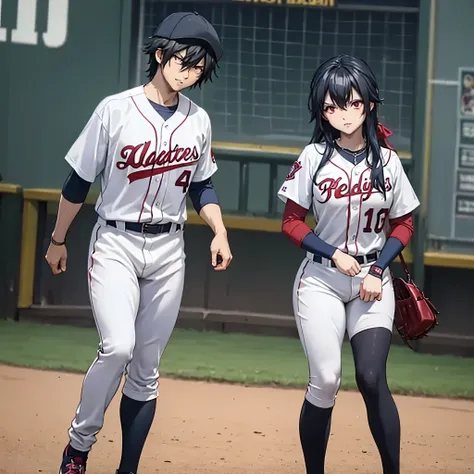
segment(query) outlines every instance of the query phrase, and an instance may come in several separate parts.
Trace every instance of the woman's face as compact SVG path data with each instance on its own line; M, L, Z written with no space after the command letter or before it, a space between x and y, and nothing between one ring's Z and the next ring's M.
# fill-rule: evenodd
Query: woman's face
M364 104L362 98L354 88L352 90L350 99L344 108L340 108L331 98L329 92L327 92L324 100L323 113L323 118L329 122L333 128L347 135L351 135L361 127L365 120L366 116ZM374 104L370 104L371 111Z

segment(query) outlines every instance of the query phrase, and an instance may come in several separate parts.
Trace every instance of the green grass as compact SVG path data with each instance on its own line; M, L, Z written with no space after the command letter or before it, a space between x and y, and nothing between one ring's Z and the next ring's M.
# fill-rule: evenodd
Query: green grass
M307 365L299 341L295 339L237 334L227 334L176 329L164 354L160 372L162 376L262 385L274 385L304 388L307 382ZM98 337L95 329L22 323L0 320L0 363L43 369L63 370L84 373L94 358L98 347ZM474 398L474 359L449 356L436 356L414 353L404 346L393 346L389 357L388 378L393 393ZM342 389L355 389L354 368L350 345L343 345L343 366Z

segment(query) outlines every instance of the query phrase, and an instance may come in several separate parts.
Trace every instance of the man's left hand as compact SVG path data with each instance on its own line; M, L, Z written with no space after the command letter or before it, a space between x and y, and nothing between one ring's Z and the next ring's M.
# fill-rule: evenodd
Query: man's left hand
M213 267L215 271L223 271L227 269L231 262L233 257L231 253L227 237L227 234L223 233L216 234L211 243L210 249L211 251L211 262Z

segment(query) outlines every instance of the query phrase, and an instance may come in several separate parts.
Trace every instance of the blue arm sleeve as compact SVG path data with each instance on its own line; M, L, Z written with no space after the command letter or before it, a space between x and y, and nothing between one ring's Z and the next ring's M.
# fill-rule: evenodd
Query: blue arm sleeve
M217 196L212 182L210 178L203 181L190 183L189 192L189 196L195 210L199 214L202 208L206 205L211 203L215 204L219 204Z
M372 266L368 273L373 274L371 275L381 278L384 270L391 264L404 248L403 242L394 237L389 237L385 243L382 249L378 259ZM378 268L381 271L377 271Z
M62 190L62 194L67 201L77 204L84 202L86 198L92 183L89 182L82 179L73 169L68 176L65 182Z
M305 236L301 244L301 248L311 253L319 255L326 258L331 259L333 255L337 248L329 244L324 241L312 232Z

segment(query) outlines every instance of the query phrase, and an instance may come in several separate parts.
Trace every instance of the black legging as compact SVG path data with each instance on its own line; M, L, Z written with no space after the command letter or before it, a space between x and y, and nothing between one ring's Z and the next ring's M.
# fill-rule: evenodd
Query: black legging
M386 376L386 363L391 341L391 332L384 328L376 328L363 331L355 335L351 341L355 364L357 385L366 404L369 426L381 457L384 474L400 474L400 422L398 412L387 383ZM305 400L300 414L300 436L306 467L307 474L324 474L324 466L326 450L330 431L332 408L319 408Z

